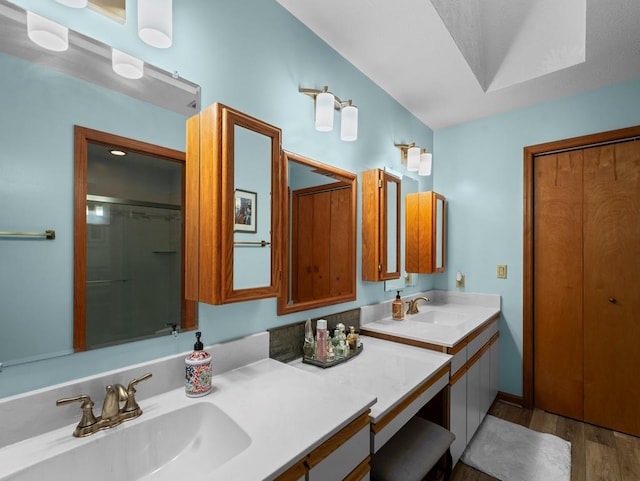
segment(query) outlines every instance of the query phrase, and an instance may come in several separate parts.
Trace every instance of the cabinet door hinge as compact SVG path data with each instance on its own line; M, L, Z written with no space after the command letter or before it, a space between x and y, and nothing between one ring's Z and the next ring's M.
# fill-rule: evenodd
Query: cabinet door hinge
M378 266L378 272L382 272L382 263L379 263Z
M383 184L382 179L378 179L378 187L381 188L383 187Z

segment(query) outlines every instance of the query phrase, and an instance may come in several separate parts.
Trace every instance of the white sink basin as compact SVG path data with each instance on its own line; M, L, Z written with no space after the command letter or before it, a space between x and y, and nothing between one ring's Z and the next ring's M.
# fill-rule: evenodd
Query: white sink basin
M251 443L250 436L227 415L213 403L199 402L188 406L156 416L149 415L145 420L145 413L138 419L124 423L115 428L103 431L82 439L66 439L60 442L70 447L47 458L35 462L31 459L25 459L25 468L0 480L40 481L48 479L63 479L71 481L121 481L136 480L173 481L178 479L201 478L203 474L212 471L246 449ZM58 443L53 440L43 440L37 451L45 451Z
M429 310L413 315L407 318L413 321L428 322L436 325L447 326L451 326L451 327L459 325L469 321L469 317L462 314L454 313L446 311L434 310Z

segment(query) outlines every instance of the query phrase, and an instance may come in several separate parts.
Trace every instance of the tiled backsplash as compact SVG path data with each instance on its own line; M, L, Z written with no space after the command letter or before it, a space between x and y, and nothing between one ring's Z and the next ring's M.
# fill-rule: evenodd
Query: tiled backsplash
M276 328L269 330L270 337L269 348L269 356L272 358L282 362L288 362L302 357L303 353L302 349L304 340L304 327L305 321ZM354 326L359 332L360 324L360 308L320 317L312 319L312 326L315 334L316 323L318 319L326 319L328 328L332 335L337 323L343 323L346 327L348 332L349 326Z

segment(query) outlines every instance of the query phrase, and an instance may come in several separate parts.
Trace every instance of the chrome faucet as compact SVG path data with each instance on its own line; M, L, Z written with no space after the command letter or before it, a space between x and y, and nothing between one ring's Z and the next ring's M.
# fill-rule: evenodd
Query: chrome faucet
M135 385L142 381L152 377L152 373L148 373L131 381L126 389L120 384L110 385L106 386L106 393L102 408L101 416L95 417L93 411L94 403L88 395L82 395L75 397L65 398L57 400L56 405L59 406L75 402L81 402L82 418L72 434L76 437L82 437L90 435L101 430L114 427L125 421L136 418L142 414L142 410L139 406L135 399Z
M415 314L419 313L418 307L417 305L418 301L423 300L426 302L430 302L430 298L422 296L421 297L417 297L409 301L409 307L406 313L409 314Z

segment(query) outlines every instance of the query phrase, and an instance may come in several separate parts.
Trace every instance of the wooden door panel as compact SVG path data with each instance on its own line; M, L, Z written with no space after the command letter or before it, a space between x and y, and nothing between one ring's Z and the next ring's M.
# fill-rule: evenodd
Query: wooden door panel
M331 226L330 251L330 276L331 280L330 291L330 296L339 296L352 291L351 266L349 260L353 257L352 252L355 246L348 240L352 237L350 231L352 227L351 210L349 207L351 202L351 193L348 189L332 190L331 201L331 218L330 222Z
M535 405L542 409L577 419L583 418L583 376L582 273L582 155L580 151L537 157L535 161L534 178L534 324L534 365Z
M640 141L630 141L607 146L585 149L584 187L585 191L584 230L584 255L585 261L584 290L585 355L584 362L585 384L585 421L640 436L640 313Z

